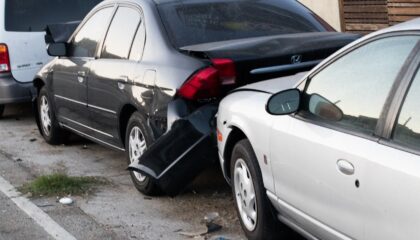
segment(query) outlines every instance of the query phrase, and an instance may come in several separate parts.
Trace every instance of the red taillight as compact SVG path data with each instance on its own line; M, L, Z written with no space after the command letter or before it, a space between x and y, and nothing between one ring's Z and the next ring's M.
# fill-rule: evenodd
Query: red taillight
M10 72L11 70L10 66L10 62L8 50L7 45L3 44L0 44L0 73Z
M236 80L236 71L235 66L233 61L229 59L213 59L212 61L213 65L209 67L202 69L191 77L183 86L179 89L178 94L182 97L189 100L205 100L218 97L220 95L221 85L227 85L234 84Z
M207 99L216 97L219 95L220 85L219 75L217 70L213 67L208 67L201 70L194 75L183 85L179 91L179 95L186 99L191 100Z
M219 72L220 79L222 85L228 85L235 84L236 80L236 70L234 62L230 59L213 59L212 62L214 66Z

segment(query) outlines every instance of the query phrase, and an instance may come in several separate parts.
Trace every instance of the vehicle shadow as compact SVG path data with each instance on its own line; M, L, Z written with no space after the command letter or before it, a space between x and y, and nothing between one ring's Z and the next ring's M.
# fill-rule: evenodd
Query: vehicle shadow
M34 114L31 103L18 103L16 104L9 104L5 106L5 111L3 115L0 119L7 120L11 120L13 119L18 120L22 119L33 118L35 122Z

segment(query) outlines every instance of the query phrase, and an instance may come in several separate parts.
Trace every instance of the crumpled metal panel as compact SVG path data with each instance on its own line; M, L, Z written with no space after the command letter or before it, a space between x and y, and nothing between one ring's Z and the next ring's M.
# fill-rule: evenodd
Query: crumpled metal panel
M217 105L210 104L200 108L190 115L175 122L170 131L158 139L143 155L138 162L134 162L129 166L129 170L139 172L146 175L159 186L162 191L170 196L176 196L197 176L204 170L213 164L217 159L217 144L215 134L215 123L214 119L217 111Z

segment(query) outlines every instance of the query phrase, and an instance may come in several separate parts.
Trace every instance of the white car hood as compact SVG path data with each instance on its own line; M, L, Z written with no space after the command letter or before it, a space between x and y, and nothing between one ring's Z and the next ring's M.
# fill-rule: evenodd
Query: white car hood
M297 83L307 74L307 72L303 72L297 74L285 77L276 78L269 80L263 81L256 83L243 86L234 91L253 90L261 91L273 94L281 91L286 89L295 88Z

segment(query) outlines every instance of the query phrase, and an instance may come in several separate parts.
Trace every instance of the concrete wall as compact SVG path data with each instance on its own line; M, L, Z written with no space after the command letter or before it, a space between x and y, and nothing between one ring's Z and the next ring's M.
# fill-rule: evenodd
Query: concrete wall
M340 14L339 4L339 0L298 0L305 5L325 20L338 31L341 31Z

